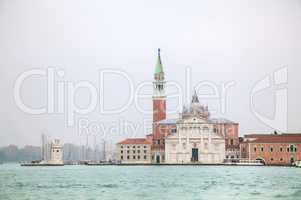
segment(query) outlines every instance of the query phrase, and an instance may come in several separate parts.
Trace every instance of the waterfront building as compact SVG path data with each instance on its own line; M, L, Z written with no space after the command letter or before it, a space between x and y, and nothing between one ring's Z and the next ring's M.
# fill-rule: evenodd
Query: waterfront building
M231 162L236 161L238 161L240 157L239 135L239 124L230 120L223 118L210 118L210 122L214 125L215 132L216 132L222 135L225 139L225 156L226 160Z
M171 134L167 135L165 142L165 155L166 163L175 164L186 163L192 163L215 164L223 163L225 158L225 140L224 136L218 133L213 124L209 118L210 114L207 107L202 106L199 101L196 91L192 98L191 105L188 107L184 107L179 119L176 122L176 129L173 129Z
M295 161L301 160L301 134L289 134L287 133L279 134L275 132L274 134L248 134L243 137L240 146L240 153L242 159L255 160L259 160L267 165L283 165L287 166L290 165L294 165Z
M118 143L117 146L118 157L121 163L124 164L150 164L151 162L151 141L148 140L144 138L128 138Z
M158 55L155 69L153 85L153 129L152 133L146 136L147 141L151 141L151 163L188 163L193 162L213 164L222 162L226 159L231 160L235 160L239 159L240 152L239 149L238 124L229 120L221 118L211 118L210 113L207 106L201 105L196 93L193 95L191 104L189 108L184 107L183 111L178 119L166 119L166 111L165 76L160 53L160 49L158 49ZM175 144L174 140L176 140L178 144Z
M52 141L51 146L51 153L50 160L46 163L49 164L58 165L62 165L63 163L63 145L60 144L60 140L56 139Z
M176 131L177 126L176 125L177 119L165 119L158 122L154 122L153 125L153 133L151 139L152 137L152 163L165 163L165 138L169 135Z

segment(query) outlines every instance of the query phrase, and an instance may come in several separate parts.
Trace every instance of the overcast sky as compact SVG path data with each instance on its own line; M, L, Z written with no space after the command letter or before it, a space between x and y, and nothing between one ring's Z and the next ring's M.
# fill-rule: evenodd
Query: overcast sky
M240 123L240 134L269 132L286 124L285 117L280 117L279 126L272 122L279 107L275 106L277 99L275 95L278 90L287 91L287 132L301 132L300 116L301 112L300 82L301 66L301 0L251 0L247 1L235 0L224 1L210 0L195 1L159 0L146 1L142 0L111 1L43 0L0 0L0 87L1 91L0 106L0 146L11 144L23 145L28 144L40 145L42 132L61 139L65 142L85 143L85 137L79 136L78 125L81 118L104 128L114 127L114 124L124 121L139 125L138 130L114 130L115 134L106 132L106 139L116 140L130 136L143 136L151 131L142 129L143 120L147 120L146 126L150 127L152 114L141 113L133 101L119 114L105 114L100 111L99 99L104 98L105 108L110 109L118 107L127 101L130 90L129 82L123 77L110 74L104 78L104 92L100 91L99 72L104 69L121 70L129 77L136 91L141 82L152 80L157 56L157 48L161 48L163 65L167 82L175 82L182 87L183 103L187 103L187 92L191 92L194 86L203 81L215 85L219 92L223 84L231 84L225 96L226 101L217 98L200 98L201 102L213 110L212 117L222 117ZM66 108L71 102L65 99L63 113L28 114L20 109L14 98L14 87L17 79L28 70L37 69L46 71L48 67L53 67L54 71L63 71L64 75L55 78L55 94L58 81L63 83L67 89L67 81L75 84L81 81L88 81L97 88L98 102L97 107L87 114L75 114L73 125L69 126ZM20 90L22 102L31 107L42 108L47 104L47 78L42 76L32 76L25 79ZM250 106L250 94L258 82L268 76L271 84L275 83L273 74L282 69L280 76L283 78L287 69L287 82L279 86L272 86L254 95L254 107ZM90 104L91 96L88 91L82 88L77 91L74 98L77 105L83 108ZM168 118L178 117L176 113L181 111L172 99L167 99ZM147 98L140 104L145 108L152 108L152 98ZM210 88L203 87L198 90L199 95L208 94ZM280 114L285 116L285 102L280 100ZM104 133L102 129L94 131L98 141ZM186 69L190 70L191 85L187 85ZM173 86L167 87L167 94L177 92ZM141 91L149 94L150 88L143 87ZM55 99L55 108L59 107L59 102Z

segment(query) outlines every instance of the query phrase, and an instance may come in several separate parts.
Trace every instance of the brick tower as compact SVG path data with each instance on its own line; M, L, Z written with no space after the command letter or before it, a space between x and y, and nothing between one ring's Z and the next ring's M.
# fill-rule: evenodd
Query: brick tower
M165 86L164 75L163 68L160 55L160 49L158 49L158 57L155 70L153 86L154 86L153 91L153 123L157 122L161 120L166 119L166 105Z

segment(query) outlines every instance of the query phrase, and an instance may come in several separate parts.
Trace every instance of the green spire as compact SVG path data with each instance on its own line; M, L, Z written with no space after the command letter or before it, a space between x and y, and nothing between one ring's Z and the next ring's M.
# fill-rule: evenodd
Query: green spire
M159 74L163 73L163 68L160 55L160 48L158 48L158 57L155 70L155 74Z

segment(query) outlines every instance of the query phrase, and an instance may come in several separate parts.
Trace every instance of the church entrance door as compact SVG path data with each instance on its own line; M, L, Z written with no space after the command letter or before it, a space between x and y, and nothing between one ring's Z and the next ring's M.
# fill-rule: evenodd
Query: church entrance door
M160 156L158 154L156 157L156 163L159 164L160 162Z
M198 148L192 148L192 156L191 161L194 162L198 162L199 161L198 156Z

